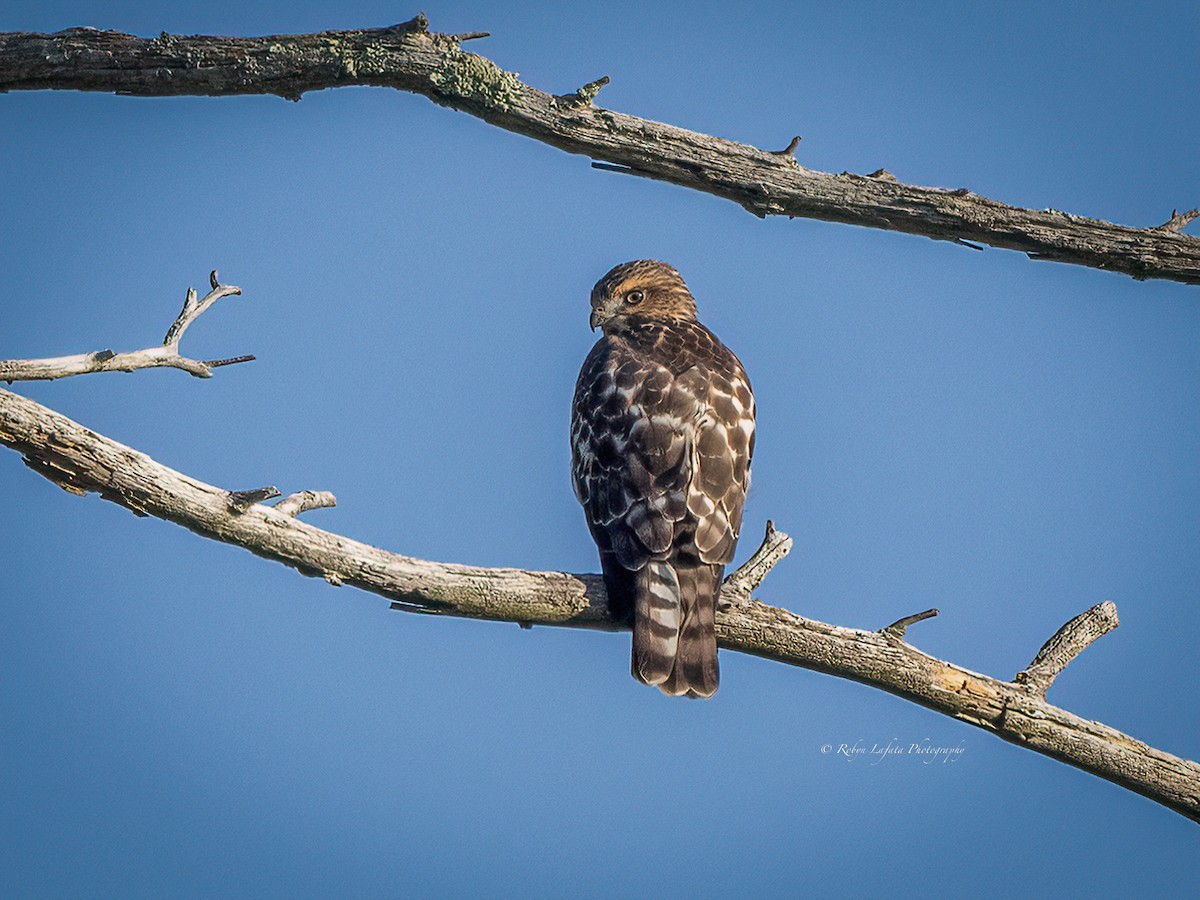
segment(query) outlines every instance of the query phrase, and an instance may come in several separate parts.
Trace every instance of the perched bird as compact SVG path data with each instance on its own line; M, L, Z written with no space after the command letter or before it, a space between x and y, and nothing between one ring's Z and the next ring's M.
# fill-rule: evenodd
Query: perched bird
M695 301L677 270L661 261L638 260L614 267L592 289L590 326L604 331L582 366L573 401L571 427L573 484L599 552L611 616L632 629L632 676L671 695L709 697L717 690L719 678L714 619L725 566L732 560L739 533L755 437L755 405L749 381L739 359L698 321Z

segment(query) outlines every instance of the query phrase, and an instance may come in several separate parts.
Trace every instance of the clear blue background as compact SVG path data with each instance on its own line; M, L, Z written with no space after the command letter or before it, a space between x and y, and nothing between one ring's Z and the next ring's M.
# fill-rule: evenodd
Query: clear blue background
M670 186L593 170L587 162L393 90L340 88L290 103L271 97L148 100L54 92L0 95L0 357L139 348L160 340L190 283L203 288L210 267L245 291L208 312L184 339L193 357L259 356L206 382L167 369L14 388L185 473L228 488L332 489L340 506L308 514L312 523L413 556L491 565L595 572L594 552L568 484L567 415L575 374L593 338L586 326L588 289L615 262L664 258L684 272L707 322L747 363L762 411L742 560L770 516L796 538L796 552L764 583L762 598L823 621L871 629L932 605L943 615L909 632L920 649L978 671L1011 678L1061 623L1103 598L1117 602L1123 626L1084 653L1052 688L1051 701L1184 757L1200 757L1196 648L1200 640L1200 296L1197 289L816 221L757 220L729 202ZM0 892L10 896L785 895L1182 895L1194 888L1197 826L1135 794L873 689L778 664L725 653L722 691L709 703L671 701L628 678L626 636L416 617L97 499L63 494L5 450L0 453ZM475 4L439 0L425 7L435 30L494 32L472 48L558 94L607 73L604 106L774 149L801 133L800 162L827 171L889 169L906 182L968 188L1004 201L1149 226L1198 201L1197 3L787 3L735 10L726 4ZM388 25L418 12L392 3L5 3L0 29L50 31L83 24L136 32L255 34ZM875 766L820 754L820 745L894 740L964 747L952 766L895 758Z

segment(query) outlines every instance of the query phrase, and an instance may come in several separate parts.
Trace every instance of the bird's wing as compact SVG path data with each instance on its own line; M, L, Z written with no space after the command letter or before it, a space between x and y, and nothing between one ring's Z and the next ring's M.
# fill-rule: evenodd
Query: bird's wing
M696 518L695 545L700 559L707 563L726 564L731 562L740 529L745 498L748 490L755 429L755 404L748 380L740 364L731 352L722 347L708 366L697 366L680 375L679 381L698 397L703 411L696 425L690 464L691 476L687 491L687 510Z
M625 569L640 570L650 558L664 558L670 552L677 525L687 514L687 494L693 456L691 440L700 411L697 395L675 378L668 368L649 358L623 351L619 343L600 341L584 366L576 391L572 420L573 478L577 496L585 508L591 530L602 550L611 550Z

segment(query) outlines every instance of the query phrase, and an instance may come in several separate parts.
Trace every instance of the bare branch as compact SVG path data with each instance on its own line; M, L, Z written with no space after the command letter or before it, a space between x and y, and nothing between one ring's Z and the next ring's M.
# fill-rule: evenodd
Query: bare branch
M249 361L253 361L257 358L252 355L244 355L242 356L212 360L207 360L203 363L210 368L216 368L243 363Z
M294 101L308 91L354 84L384 86L419 94L503 128L631 174L661 180L732 200L757 216L805 217L915 234L952 242L971 242L1024 252L1035 258L1122 272L1137 279L1159 278L1200 285L1200 238L1179 233L1173 220L1158 228L1133 228L1057 211L1016 208L968 191L906 185L882 169L867 177L847 172L837 175L804 168L791 156L595 107L588 102L564 103L529 86L485 57L463 51L459 43L468 36L430 33L424 15L391 28L252 38L164 35L151 39L110 31L71 29L53 34L0 33L0 91L48 89L102 91L141 96L275 94Z
M1173 209L1172 214L1169 220L1161 225L1157 226L1157 230L1179 233L1181 229L1194 220L1200 217L1200 209L1193 209L1180 213Z
M1104 601L1072 619L1064 625L1044 644L1028 667L1016 676L1015 681L1037 691L1043 696L1059 673L1086 647L1119 625L1116 605L1109 601Z
M285 498L274 505L275 510L289 516L294 517L302 513L313 509L335 507L337 500L332 492L304 490L293 494Z
M92 491L133 511L170 520L206 537L233 544L336 584L348 584L390 599L395 608L432 614L531 624L610 630L617 628L607 614L602 580L597 576L436 563L398 555L314 527L278 509L252 501L239 513L230 509L230 493L181 474L25 398L0 389L0 442L20 453L34 470L74 493ZM1194 820L1200 821L1200 765L1148 746L1116 730L1050 705L1026 685L1000 681L928 656L893 636L821 623L756 601L732 603L717 613L717 634L722 647L866 683L989 731L1003 739L1053 757L1142 794ZM763 547L733 578L740 590L752 585L787 541L769 530ZM1080 646L1079 638L1066 637L1065 646Z
M177 349L185 331L196 319L219 299L232 295L240 295L241 291L239 287L220 284L217 271L211 270L209 277L211 291L198 301L196 291L190 286L186 292L183 309L164 337L163 345Z
M924 611L903 617L882 629L879 633L896 638L902 638L910 625L938 616L941 610L932 608Z
M784 150L776 151L771 151L777 154L775 155L793 157L802 140L802 136L795 135Z
M274 486L267 486L262 488L240 491L234 491L228 492L228 508L231 513L239 515L243 514L256 504L260 504L265 500L280 496L280 490Z
M760 585L772 568L788 555L793 545L793 539L785 533L776 529L773 522L768 520L764 537L760 546L743 565L725 579L722 588L722 600L730 599L737 603L749 602L753 591Z
M8 382L34 380L50 380L84 374L116 371L129 372L139 369L158 367L171 367L181 369L197 377L211 378L213 368L255 360L252 355L209 361L194 360L180 355L179 348L184 332L194 321L218 300L224 297L242 294L239 287L219 284L217 273L214 269L210 274L211 291L198 301L194 288L187 289L182 311L168 330L161 346L117 354L108 349L89 353L52 358L17 360L0 360L0 379Z

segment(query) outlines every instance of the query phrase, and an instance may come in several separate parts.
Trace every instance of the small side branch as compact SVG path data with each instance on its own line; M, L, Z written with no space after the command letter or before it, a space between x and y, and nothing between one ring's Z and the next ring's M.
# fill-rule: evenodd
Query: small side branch
M802 140L802 136L796 135L783 150L777 151L770 151L779 156L794 157L797 150Z
M1191 222L1200 217L1200 209L1193 209L1180 213L1174 209L1169 220L1161 225L1157 226L1157 230L1175 233L1180 233L1183 228Z
M924 611L906 616L881 629L881 634L901 639L910 625L938 616L941 612L936 607Z
M1081 652L1093 642L1118 626L1119 622L1116 605L1109 601L1105 601L1093 607L1066 623L1044 644L1028 667L1013 679L1019 684L1025 685L1043 696L1061 671Z
M768 520L764 537L759 547L741 567L725 578L722 588L723 600L729 599L737 603L750 603L752 592L757 589L767 575L792 549L793 539L785 533L777 529L772 521Z
M610 77L606 75L584 85L573 93L564 95L555 95L553 99L554 105L567 108L583 109L591 106L594 99L603 87L610 83Z
M242 356L225 359L206 361L191 359L180 355L180 342L186 329L215 302L223 297L242 294L238 286L219 284L217 271L210 272L210 291L198 300L196 290L188 287L182 311L168 330L161 346L121 353L106 349L90 353L52 358L17 360L0 360L0 380L8 381L49 380L84 374L115 371L128 372L143 368L168 367L181 369L197 377L209 378L215 368L254 360L254 356Z
M305 490L288 496L274 505L274 509L290 517L295 517L302 513L313 509L335 507L337 502L335 496L330 492Z

